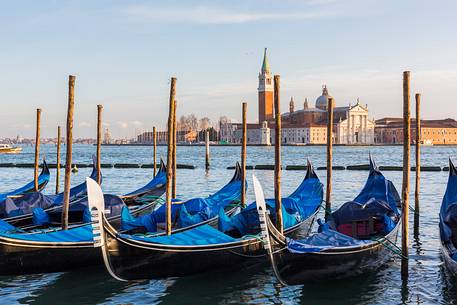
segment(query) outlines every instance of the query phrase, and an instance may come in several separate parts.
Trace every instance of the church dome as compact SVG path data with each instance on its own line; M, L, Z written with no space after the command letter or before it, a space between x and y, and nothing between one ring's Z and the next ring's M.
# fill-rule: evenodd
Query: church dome
M331 97L328 93L328 89L327 89L326 85L324 85L322 95L317 98L316 100L315 107L318 108L323 109L327 109L328 102L328 98Z

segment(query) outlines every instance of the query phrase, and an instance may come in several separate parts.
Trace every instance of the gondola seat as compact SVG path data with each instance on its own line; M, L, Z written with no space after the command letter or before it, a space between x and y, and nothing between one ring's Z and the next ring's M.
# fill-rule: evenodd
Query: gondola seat
M347 202L339 209L332 214L332 225L338 232L357 239L371 239L376 236L387 235L395 226L395 220L397 216L387 202L381 200L371 199L363 205L353 201Z

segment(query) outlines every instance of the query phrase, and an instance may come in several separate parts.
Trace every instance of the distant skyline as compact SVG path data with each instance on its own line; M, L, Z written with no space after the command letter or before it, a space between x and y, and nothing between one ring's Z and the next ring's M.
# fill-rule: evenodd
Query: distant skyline
M402 112L402 71L410 69L412 78L412 99L415 92L422 92L422 114L424 119L457 118L454 93L457 82L457 42L455 38L457 1L330 0L238 1L6 1L0 1L1 37L0 58L0 137L34 137L35 108L42 108L42 137L55 137L58 124L65 126L68 74L76 75L75 137L95 137L97 103L104 106L103 120L114 138L133 137L136 130L149 130L154 125L163 130L166 125L170 76L177 76L178 116L193 113L198 117L210 117L215 123L222 114L239 122L241 115L241 101L248 101L248 121L257 121L257 83L264 47L267 47L272 73L281 75L281 109L286 113L290 97L294 96L296 109L302 108L305 96L312 106L325 83L339 107L355 102L359 97L362 104L368 104L371 117L400 116Z

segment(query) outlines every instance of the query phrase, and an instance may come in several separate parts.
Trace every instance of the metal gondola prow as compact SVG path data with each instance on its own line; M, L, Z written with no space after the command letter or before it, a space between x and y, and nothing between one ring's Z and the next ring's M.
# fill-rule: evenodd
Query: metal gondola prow
M105 211L104 210L105 206L103 193L99 184L94 180L90 178L86 178L87 191L88 199L88 204L90 212L91 217L93 237L94 243L94 248L101 248L101 252L105 266L109 274L114 278L120 281L126 281L115 274L113 270L109 261L106 244L105 234L104 229L104 215Z
M261 232L260 234L263 245L271 262L272 268L280 284L284 286L288 286L282 279L277 268L274 258L274 254L272 250L271 242L267 225L268 213L264 196L263 188L258 180L254 174L253 177L253 182L256 201L257 210L259 215L259 219Z

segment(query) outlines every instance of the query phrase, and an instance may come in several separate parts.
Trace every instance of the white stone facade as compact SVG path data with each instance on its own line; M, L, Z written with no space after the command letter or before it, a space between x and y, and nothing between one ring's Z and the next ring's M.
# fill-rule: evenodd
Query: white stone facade
M374 132L375 122L368 118L368 106L363 106L358 103L354 106L335 108L335 115L339 112L346 112L340 116L340 120L334 123L334 142L338 144L374 144Z

